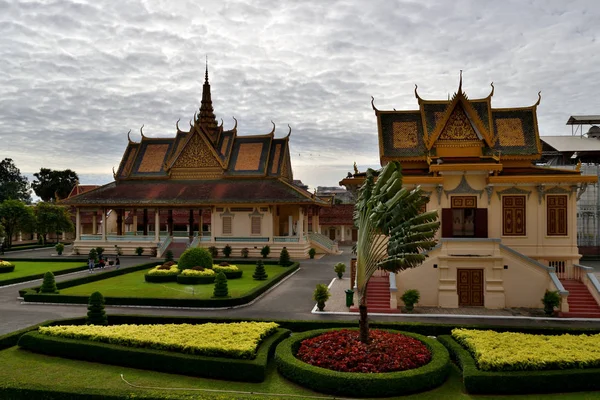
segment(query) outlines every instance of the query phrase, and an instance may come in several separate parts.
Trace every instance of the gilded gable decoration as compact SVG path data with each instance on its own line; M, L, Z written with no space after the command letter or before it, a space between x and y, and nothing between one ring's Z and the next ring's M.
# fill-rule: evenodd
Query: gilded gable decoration
M397 122L393 122L393 140L394 148L401 149L412 148L418 145L418 141L417 137L418 133L417 122L415 121L401 121Z
M496 192L499 200L501 200L503 194L504 195L527 195L528 201L532 192L527 190L525 190L515 186L512 186L512 187L499 191Z
M174 162L171 168L190 168L213 167L220 167L221 165L217 160L206 142L201 138L199 134L193 134L189 141L185 146L180 154Z
M477 141L481 139L477 134L461 107L457 107L451 115L438 138L439 141L449 140L450 141L458 140L463 141Z
M480 199L484 191L475 189L471 187L466 178L466 175L462 175L461 181L454 189L450 190L444 190L447 199L450 194L478 194Z
M525 141L523 133L523 127L522 120L518 118L504 118L495 120L497 135L501 146L525 146Z

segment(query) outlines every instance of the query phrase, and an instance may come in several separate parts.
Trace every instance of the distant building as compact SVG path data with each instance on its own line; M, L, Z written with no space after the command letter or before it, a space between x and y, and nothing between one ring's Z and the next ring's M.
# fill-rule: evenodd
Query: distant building
M330 196L335 196L335 202L343 204L354 204L355 200L354 196L351 192L344 188L340 187L332 187L318 186L316 192L317 196L327 197Z

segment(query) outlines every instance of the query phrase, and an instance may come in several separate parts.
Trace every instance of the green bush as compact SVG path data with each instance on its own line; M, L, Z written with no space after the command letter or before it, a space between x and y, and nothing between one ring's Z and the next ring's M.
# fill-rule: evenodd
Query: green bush
M600 390L600 380L596 378L600 375L600 368L547 370L543 371L513 371L491 372L479 370L473 357L458 343L450 335L442 335L437 338L449 351L452 358L461 370L465 389L469 394L503 394L550 393L559 393L579 391L595 391Z
M213 262L213 258L210 253L206 249L202 248L190 248L185 250L179 259L178 264L180 270L189 269L198 266L209 269L212 268Z
M340 263L335 264L334 268L334 272L336 272L337 276L341 279L346 269L346 265L344 263L340 262Z
M245 247L241 249L241 256L244 258L248 258L249 254L249 252L248 248Z
M227 282L227 278L223 272L219 272L216 276L213 297L228 297L229 295Z
M4 261L0 260L0 273L6 273L13 272L15 268L15 266L14 264L7 261Z
M269 355L273 353L275 346L291 333L287 330L279 328L274 334L264 340L257 352L255 360L190 355L170 351L136 348L89 341L63 338L44 335L37 332L30 332L22 335L18 343L20 347L34 352L48 355L81 360L170 373L211 378L250 382L261 382L265 379Z
M256 267L253 275L253 279L256 280L264 280L268 279L268 275L266 272L263 261L262 260L258 260L256 264Z
M219 266L213 266L213 269L216 273L223 272L228 280L233 279L238 279L242 277L243 275L243 271L234 266L232 266L236 268L221 267Z
M561 299L560 295L558 291L552 291L546 290L542 299L541 300L544 305L544 311L547 316L552 316L554 312L554 308L559 307Z
M103 254L105 249L102 247L97 247L95 248L97 255L97 257L101 257Z
M97 291L92 293L89 299L88 305L87 309L88 309L86 321L88 325L108 325L107 317L105 312L104 305L105 303L104 298L100 292Z
M232 251L232 250L231 246L227 244L223 249L223 253L227 258L231 255Z
M96 249L95 248L91 248L88 254L88 259L92 259L96 262L98 259L98 253Z
M40 293L51 293L55 294L59 293L55 280L54 274L49 271L44 274L44 276L42 285L40 288Z
M314 259L314 258L316 254L316 250L314 248L310 248L309 252L308 252L310 259Z
M404 303L407 311L412 311L414 307L414 304L418 303L418 302L420 298L420 294L418 290L414 289L410 289L405 291L403 295L402 294L401 299Z
M280 253L279 261L279 265L286 267L290 265L291 263L290 256L288 251L286 247L283 247Z
M210 246L208 249L209 252L213 258L219 257L218 256L218 249L214 246Z
M296 358L295 356L303 340L314 337L329 331L329 329L323 329L296 334L279 344L276 350L275 359L278 370L284 377L307 388L320 392L327 393L338 396L365 397L384 397L399 396L429 390L441 385L445 382L450 371L450 358L447 350L437 341L418 334L403 332L397 332L417 339L423 342L432 353L432 360L427 364L419 368L404 371L383 373L358 373L334 371L310 365Z
M325 306L325 302L330 298L330 294L329 290L327 286L323 284L317 284L314 292L313 293L313 300L317 302L317 306L319 310L320 311L324 311L323 310Z
M135 253L137 256L141 256L144 252L144 248L140 246L135 249Z
M63 243L59 243L55 245L55 250L57 251L58 255L62 255L62 254L64 250L65 246Z
M270 247L267 245L265 245L261 250L261 254L263 258L267 258L267 257L270 253Z
M172 250L167 250L165 253L165 259L164 257L165 262L174 261L174 255Z

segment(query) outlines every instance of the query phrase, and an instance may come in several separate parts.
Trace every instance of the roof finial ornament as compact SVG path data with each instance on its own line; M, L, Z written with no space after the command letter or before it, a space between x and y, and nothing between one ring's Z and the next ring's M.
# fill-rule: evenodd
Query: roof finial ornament
M179 118L176 123L176 128L178 133L182 131L180 129L178 125L178 124L180 120L180 118Z
M354 170L354 174L358 174L359 172L357 167L357 163L355 161L353 165Z
M128 142L130 143L134 143L133 142L130 138L130 134L131 130L130 128L127 134L128 138Z
M290 137L292 130L291 126L288 124L289 131L286 137L285 137L286 139Z
M461 68L460 72L459 85L458 90L458 94L462 93L462 72L463 72Z
M192 120L190 119L189 123L191 128L195 127L194 126L192 123Z
M112 168L113 177L116 181L117 175L118 174L116 174L114 166Z
M221 123L219 127L223 128L221 127L223 127L223 122L224 124L222 117L221 119Z
M418 86L416 83L415 86L414 93L416 98L420 101L422 100L418 94L417 89L418 91Z
M234 119L235 123L234 128L231 130L236 131L237 129L238 122L237 120L234 116L231 117Z
M206 59L205 76L205 84L208 84L208 57L206 54Z
M147 136L144 136L143 131L143 129L145 125L143 124L140 129L140 131L142 138L144 138Z
M273 123L273 128L271 132L270 131L269 135L274 136L275 131L276 127L275 123L271 120L272 125Z
M373 110L377 112L378 111L380 111L375 107L374 102L374 98L375 97L371 96L371 105Z
M541 91L539 91L538 94L538 99L536 103L535 102L534 107L536 107L540 104L541 100Z
M494 84L492 81L491 84L490 83L492 89L491 90L491 91L488 97L492 97L494 93Z

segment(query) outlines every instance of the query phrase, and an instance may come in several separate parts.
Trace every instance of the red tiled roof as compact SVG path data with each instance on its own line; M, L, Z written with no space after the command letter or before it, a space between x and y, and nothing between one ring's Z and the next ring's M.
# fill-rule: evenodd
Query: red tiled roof
M72 189L67 198L69 198L77 195L83 193L87 192L96 188L101 187L98 185L82 185L76 184Z
M140 180L124 181L119 183L113 182L97 189L83 194L71 199L64 200L62 204L84 206L105 206L110 207L121 206L196 206L220 204L263 204L267 203L276 204L308 204L327 205L320 200L312 198L309 193L299 188L293 187L277 179L226 179L209 181L181 181L177 180L161 181Z
M322 225L344 225L353 226L354 224L353 220L354 204L338 204L331 207L325 207L320 209L319 216L319 223Z

